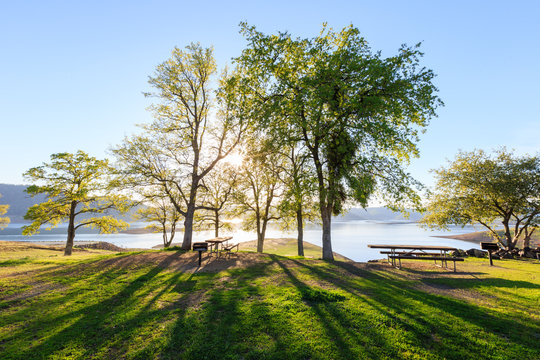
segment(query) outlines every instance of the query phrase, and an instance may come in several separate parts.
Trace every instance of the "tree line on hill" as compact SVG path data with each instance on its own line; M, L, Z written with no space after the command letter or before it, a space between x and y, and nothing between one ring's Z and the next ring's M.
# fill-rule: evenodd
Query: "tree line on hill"
M322 258L332 260L331 228L332 216L340 214L352 203L365 207L375 195L392 210L421 209L420 184L403 169L411 157L419 156L417 145L419 136L442 103L433 84L434 72L420 65L420 46L402 46L394 56L384 58L372 50L356 28L349 26L336 33L325 25L318 36L306 39L294 38L288 33L266 35L243 22L241 29L248 45L234 61L234 68L218 72L212 49L193 43L184 49L174 48L171 57L158 66L149 80L152 90L144 95L155 99L152 122L141 126L141 132L126 138L110 150L116 162L97 159L83 152L52 154L50 162L28 170L24 177L33 184L25 190L32 195L46 194L47 200L31 207L25 217L32 222L23 229L24 234L33 234L43 226L55 226L62 221L68 221L68 237L65 254L70 254L76 230L81 227L94 227L103 232L117 231L126 227L128 223L109 214L113 210L125 212L138 203L146 205L137 212L140 218L151 222L162 233L165 247L171 243L178 225L183 227L182 249L191 249L193 230L213 227L216 237L227 224L224 218L242 217L244 227L257 230L257 251L262 252L268 223L275 221L298 231L298 254L303 255L303 230L305 221L316 221L322 225ZM522 218L531 206L512 207L512 216L495 211L491 217L433 215L444 208L443 194L436 193L430 204L426 224L436 226L452 221L486 223L502 216L508 225L518 212L526 233L535 229L538 212ZM440 189L450 183L446 180L441 180ZM458 209L466 209L460 202Z

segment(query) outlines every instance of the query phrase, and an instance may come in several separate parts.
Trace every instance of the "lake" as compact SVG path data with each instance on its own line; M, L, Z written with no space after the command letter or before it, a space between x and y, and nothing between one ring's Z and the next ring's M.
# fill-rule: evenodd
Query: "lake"
M454 235L468 233L481 230L469 226L464 228L458 227L452 227L450 232L424 230L415 223L405 222L386 222L362 220L360 221L332 222L332 242L333 250L355 261L364 262L368 260L384 258L377 249L371 249L366 246L370 244L403 244L426 245L445 245L462 249L481 248L476 244L464 241L433 237L440 235ZM94 233L90 230L82 229L76 236L76 241L106 241L125 248L150 248L156 245L162 244L161 234L111 234L103 235ZM22 224L12 224L0 232L0 240L13 241L66 241L65 229L60 228L49 231L43 231L39 234L29 237L21 235L20 228ZM312 225L305 230L304 240L320 246L322 232L320 227ZM256 239L255 232L236 231L232 234L235 242L242 242ZM266 238L287 237L296 237L295 232L284 232L277 229L268 229ZM212 231L194 233L194 242L214 237ZM178 232L174 241L182 242L182 234Z

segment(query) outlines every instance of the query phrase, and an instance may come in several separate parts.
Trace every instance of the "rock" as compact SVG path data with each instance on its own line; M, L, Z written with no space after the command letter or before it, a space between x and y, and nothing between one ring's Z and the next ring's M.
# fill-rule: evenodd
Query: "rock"
M96 249L104 250L121 252L127 250L110 243L102 241L98 242L87 244L73 246L77 248Z
M468 256L468 255L466 251L461 249L458 249L454 251L450 254L454 257L464 257Z
M484 251L476 249L470 249L466 251L466 254L473 257L481 257L479 258L485 257L488 255L487 251Z
M529 248L527 249L523 249L518 252L518 255L521 257L535 259L537 259L537 253L536 251Z
M494 253L494 256L496 256L500 259L513 259L514 257L514 255L512 251L505 250L501 249Z

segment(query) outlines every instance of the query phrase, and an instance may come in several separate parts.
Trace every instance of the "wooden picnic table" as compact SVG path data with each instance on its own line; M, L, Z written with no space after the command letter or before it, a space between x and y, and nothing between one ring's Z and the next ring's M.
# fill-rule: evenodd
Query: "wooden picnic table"
M367 247L377 249L388 249L388 252L382 251L380 252L383 253L388 254L388 261L395 267L401 268L401 259L414 260L414 259L425 260L434 260L435 262L440 259L442 267L448 268L447 261L454 261L454 272L456 271L455 264L456 261L463 261L463 259L449 256L448 252L457 250L456 248L447 246L435 245L401 245L379 244L369 244ZM428 251L440 251L439 255L426 252ZM399 266L396 266L396 260L399 260ZM403 250L399 252L395 250Z
M228 243L228 241L234 237L230 236L228 237L219 237L207 240L205 240L205 242L211 244L212 246L210 253L215 252L219 257L220 251L219 247L221 244L222 250L223 248L223 243Z

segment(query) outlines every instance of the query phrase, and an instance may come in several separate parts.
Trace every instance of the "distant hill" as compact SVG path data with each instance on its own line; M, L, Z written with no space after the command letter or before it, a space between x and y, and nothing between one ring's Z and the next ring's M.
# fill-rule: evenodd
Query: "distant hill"
M46 197L43 195L34 196L33 198L24 192L27 186L25 185L0 184L0 204L6 204L10 206L6 215L9 217L12 223L17 223L26 222L23 218L26 213L28 208L35 204L45 201Z
M10 207L7 214L10 218L12 223L17 223L26 222L23 218L30 206L45 201L45 196L39 195L33 198L24 192L27 186L24 185L0 184L0 193L2 196L0 199L0 204L8 204ZM384 207L372 207L367 209L357 208L352 208L346 214L334 217L334 221L353 221L362 220L385 221L402 221L406 220L413 221L417 221L421 218L421 214L412 211L410 218L406 219L401 213L396 213ZM129 214L120 218L130 221L131 215Z
M24 220L24 216L27 212L28 208L35 204L43 202L46 200L46 196L42 195L38 195L33 198L23 191L26 189L27 185L0 184L0 204L6 204L10 206L6 215L11 219L11 223L27 223L28 221ZM129 213L118 217L126 221L131 221L133 216ZM113 211L112 215L114 215Z
M422 216L420 213L416 212L410 211L410 215L407 219L402 213L394 212L387 208L383 207L371 207L366 209L360 208L351 208L347 213L333 218L337 221L356 221L361 220L384 221L408 221L415 222L420 220Z

